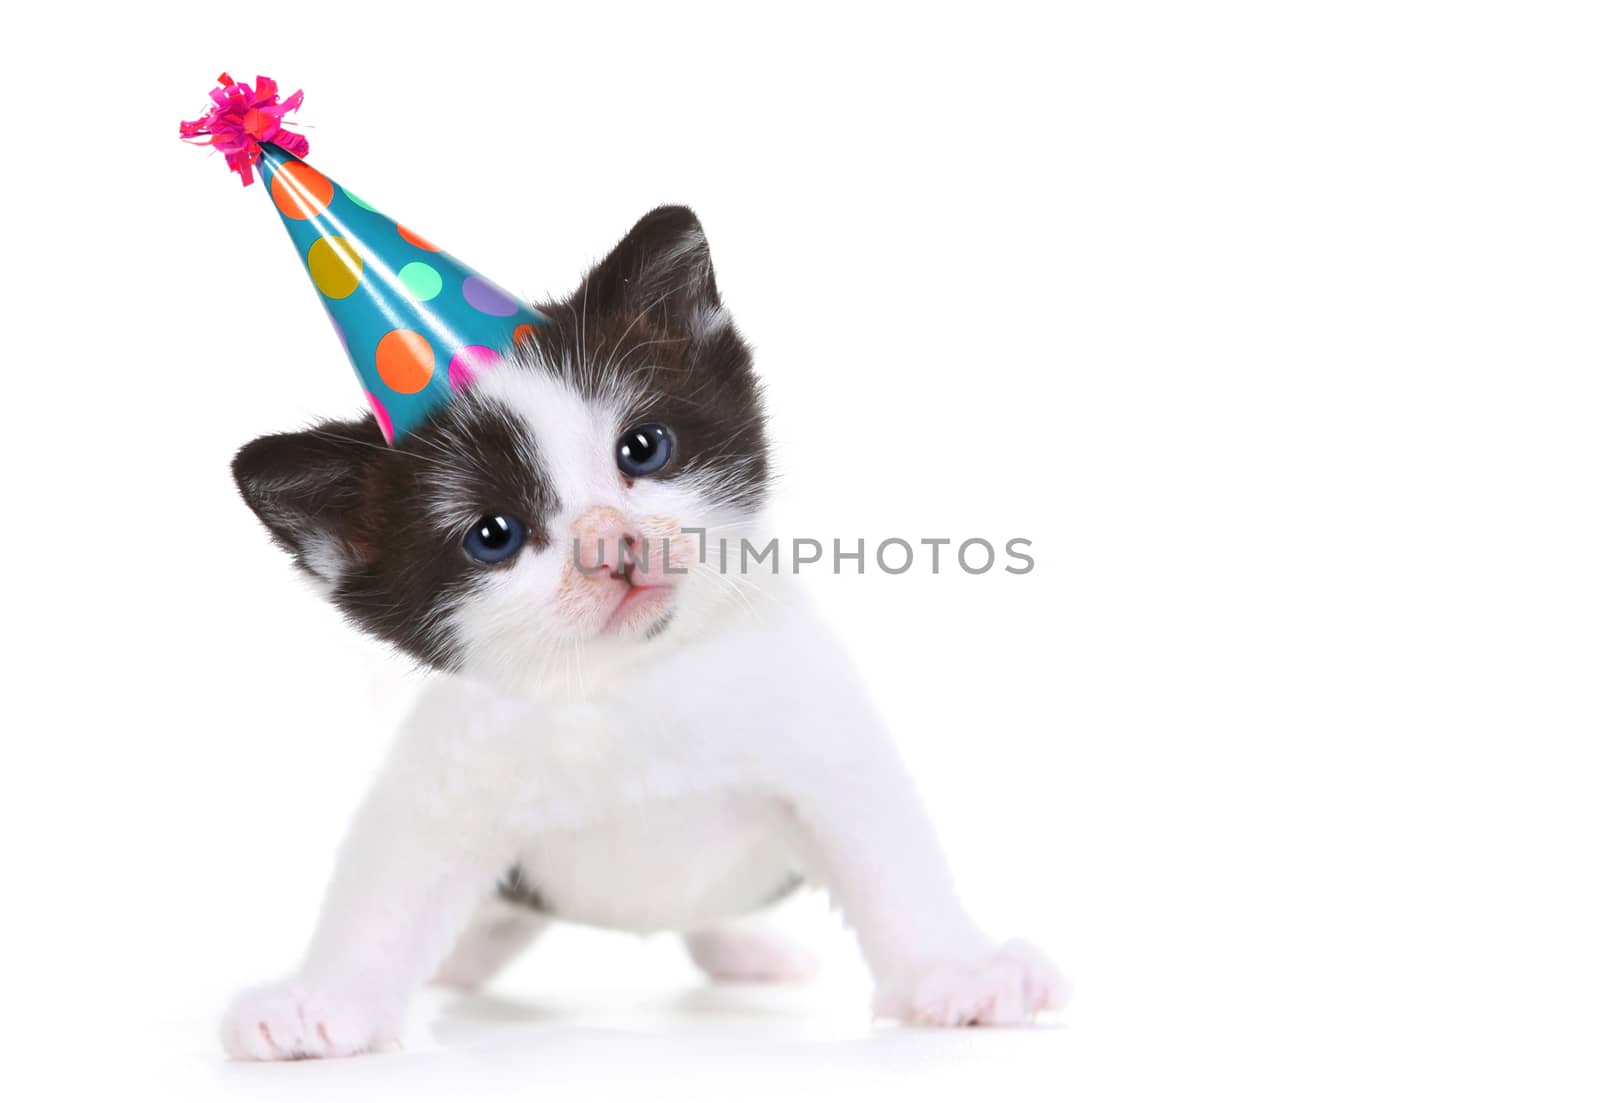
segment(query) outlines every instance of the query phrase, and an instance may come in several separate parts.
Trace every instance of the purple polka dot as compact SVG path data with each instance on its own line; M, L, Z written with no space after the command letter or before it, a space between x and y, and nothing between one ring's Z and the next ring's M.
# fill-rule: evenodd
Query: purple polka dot
M335 331L337 338L348 353L348 341L344 330L340 323L329 313L329 320Z
M507 317L513 315L518 309L518 303L506 292L480 277L473 276L465 279L462 285L462 295L473 308L483 313L499 317Z
M394 441L394 436L392 422L387 411L378 397L370 392L366 392L366 397L375 415L379 427L386 441L392 445Z
M495 367L501 360L500 354L492 348L479 345L471 345L464 347L453 356L449 364L448 375L449 383L453 391L462 391L471 385L479 373Z

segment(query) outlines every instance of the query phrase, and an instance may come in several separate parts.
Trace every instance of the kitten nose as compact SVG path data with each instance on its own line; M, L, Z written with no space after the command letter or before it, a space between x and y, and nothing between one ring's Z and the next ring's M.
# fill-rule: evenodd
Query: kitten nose
M638 528L621 511L609 506L586 509L574 522L575 557L579 568L592 577L607 576L632 583L642 553Z
M619 561L610 571L610 578L624 580L632 584L638 551L636 538L631 534L624 534L619 538L621 545L618 549L616 557Z

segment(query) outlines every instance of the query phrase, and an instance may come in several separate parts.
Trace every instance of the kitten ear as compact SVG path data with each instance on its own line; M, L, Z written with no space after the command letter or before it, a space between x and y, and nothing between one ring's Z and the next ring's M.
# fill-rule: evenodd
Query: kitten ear
M721 307L707 241L698 219L688 207L662 205L641 218L609 255L593 269L570 301L572 308L593 313L615 308L630 315L660 312L669 320L694 322Z
M371 561L374 546L370 538L378 464L389 451L372 417L357 421L328 421L309 431L262 436L241 448L232 464L233 475L244 500L301 568L328 585L336 585L347 571Z

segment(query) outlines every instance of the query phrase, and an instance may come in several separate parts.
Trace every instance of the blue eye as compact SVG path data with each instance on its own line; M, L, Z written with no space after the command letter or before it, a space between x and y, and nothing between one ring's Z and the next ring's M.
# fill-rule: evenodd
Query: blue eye
M617 464L620 471L628 477L638 477L650 475L662 469L670 458L672 449L672 437L665 427L655 424L648 424L629 429L623 434L617 445Z
M526 525L517 518L504 515L486 515L478 521L466 535L464 541L465 550L473 558L485 564L495 564L510 558L523 546L527 537Z

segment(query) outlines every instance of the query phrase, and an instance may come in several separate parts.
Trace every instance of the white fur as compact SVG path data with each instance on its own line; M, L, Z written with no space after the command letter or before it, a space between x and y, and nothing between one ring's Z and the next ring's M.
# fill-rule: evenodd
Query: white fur
M741 982L792 982L809 980L816 975L820 964L813 953L760 918L744 918L723 922L701 931L690 932L684 939L691 958L709 976L717 980Z
M903 1021L944 1025L1022 1022L1065 998L1061 978L1036 950L987 939L964 911L913 786L844 653L782 579L762 571L730 581L698 568L674 590L674 620L659 638L596 635L593 626L562 622L557 597L570 544L555 546L489 573L453 619L467 656L461 676L438 676L425 692L355 818L306 959L291 979L244 993L227 1012L221 1035L228 1052L239 1057L333 1056L386 1046L395 1036L410 993L429 979L478 984L536 934L543 921L493 900L493 887L513 864L562 917L624 930L689 932L693 956L713 974L751 979L802 976L809 963L803 952L729 922L797 871L828 890L855 932L878 984L877 1013ZM627 411L625 402L590 405L548 374L505 370L480 380L480 393L528 419L562 503L552 531L563 532L587 509L610 506L632 517L665 516L736 538L756 532L756 520L719 504L704 480L622 482L610 452ZM452 500L446 485L436 508L450 516L475 517L485 504Z

